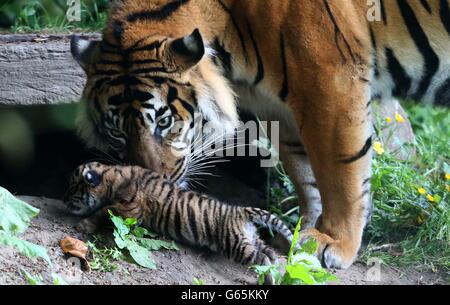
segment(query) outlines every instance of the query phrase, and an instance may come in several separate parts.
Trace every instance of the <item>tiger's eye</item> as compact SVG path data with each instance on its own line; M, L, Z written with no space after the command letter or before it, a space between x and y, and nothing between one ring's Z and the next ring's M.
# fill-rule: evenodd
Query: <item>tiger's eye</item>
M164 118L158 121L158 126L161 128L165 128L169 126L171 122L171 118L169 117L165 117L167 118Z
M84 177L86 182L90 185L94 187L100 185L101 181L101 176L97 173L93 171L88 171L85 175Z

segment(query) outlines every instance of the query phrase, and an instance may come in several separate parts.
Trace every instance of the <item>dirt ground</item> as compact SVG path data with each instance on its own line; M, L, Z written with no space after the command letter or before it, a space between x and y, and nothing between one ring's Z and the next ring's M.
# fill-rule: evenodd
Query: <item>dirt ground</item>
M45 246L48 250L53 263L51 268L41 260L31 260L22 256L15 251L4 247L0 248L0 284L23 284L27 283L20 270L23 269L32 274L41 274L47 284L51 282L51 274L56 273L61 276L70 284L135 284L169 284L191 284L194 277L201 279L207 284L217 285L224 284L235 285L256 283L256 276L251 270L219 256L202 250L180 247L180 251L161 251L153 254L158 266L157 270L148 270L131 263L122 261L118 262L119 268L113 272L83 272L79 266L65 256L59 246L59 241L66 236L71 236L87 241L88 237L77 232L73 227L79 219L69 216L66 212L62 202L45 198L29 197L20 197L25 201L42 210L39 216L33 220L32 225L22 237L27 240ZM382 267L378 281L369 281L368 275L375 274L371 269L358 262L348 270L335 272L340 280L338 284L344 285L387 284L391 285L444 284L446 280L441 276L431 273L420 273L416 271L400 271Z

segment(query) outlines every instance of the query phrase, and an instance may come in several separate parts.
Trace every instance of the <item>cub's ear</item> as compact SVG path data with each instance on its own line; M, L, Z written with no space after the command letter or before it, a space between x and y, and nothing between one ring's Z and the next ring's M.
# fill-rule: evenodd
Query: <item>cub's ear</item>
M73 57L80 65L85 71L93 59L93 56L99 48L100 42L98 41L90 41L86 39L80 37L74 34L71 39L71 52Z
M169 43L167 51L168 53L167 55L172 59L171 61L177 66L176 68L182 71L184 71L196 65L203 57L205 53L205 48L203 40L199 30L195 29L192 34L175 40Z

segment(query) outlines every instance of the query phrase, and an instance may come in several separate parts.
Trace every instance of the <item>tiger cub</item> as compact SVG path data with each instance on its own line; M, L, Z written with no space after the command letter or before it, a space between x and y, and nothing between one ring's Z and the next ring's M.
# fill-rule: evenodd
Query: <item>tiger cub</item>
M155 232L169 237L179 242L193 246L205 247L245 265L253 264L264 265L275 263L277 259L276 252L262 241L257 232L257 226L261 225L279 233L291 243L293 238L292 233L284 223L275 216L262 209L231 206L197 193L180 189L163 176L139 167L108 166L97 163L89 163L78 168L71 178L70 187L65 197L65 201L71 213L80 216L91 216L80 222L77 228L87 233L92 233L108 220L108 210L112 211L117 215L127 218L136 218L139 224Z

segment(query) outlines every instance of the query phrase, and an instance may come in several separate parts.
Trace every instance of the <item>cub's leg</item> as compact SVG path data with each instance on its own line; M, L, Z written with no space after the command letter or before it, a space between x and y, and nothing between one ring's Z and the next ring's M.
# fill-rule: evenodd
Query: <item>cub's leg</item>
M266 266L274 264L277 262L277 256L274 250L267 246L265 244L262 240L255 236L251 238L245 237L242 235L240 235L242 239L238 242L239 246L233 255L235 261L244 265L255 265ZM264 285L273 285L273 278L270 274L265 276Z
M370 188L372 145L372 132L369 105L370 95L367 81L368 77L362 71L350 66L334 66L315 67L315 73L304 81L300 94L304 99L298 104L290 103L298 119L299 129L314 172L321 195L323 212L316 226L318 230L312 229L305 233L303 237L314 236L319 242L323 263L330 268L347 268L352 264L360 247L363 230L370 214L371 207ZM308 75L305 70L301 75Z

